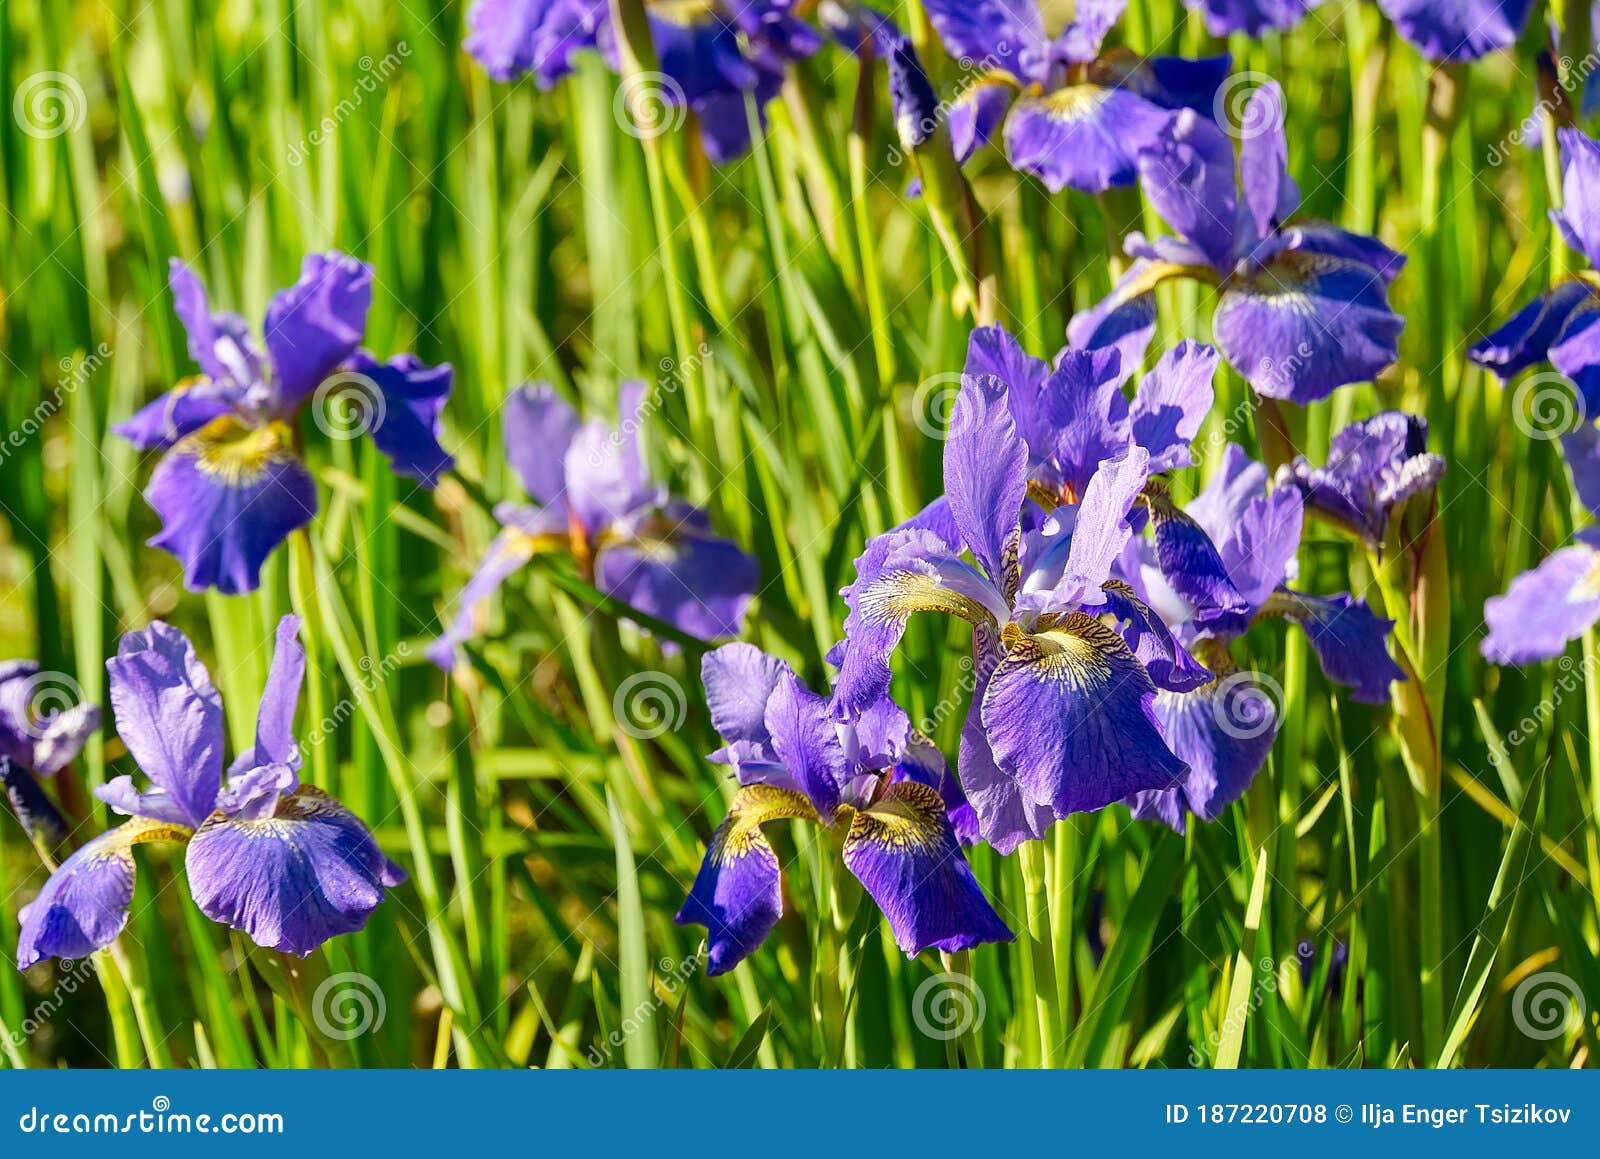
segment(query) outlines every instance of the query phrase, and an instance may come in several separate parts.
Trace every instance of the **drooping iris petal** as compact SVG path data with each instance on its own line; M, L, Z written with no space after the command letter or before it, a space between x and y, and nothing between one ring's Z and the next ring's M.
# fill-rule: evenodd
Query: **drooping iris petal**
M672 79L687 102L691 104L709 95L754 90L759 79L755 68L740 51L737 24L715 4L691 1L686 3L650 5L646 10L661 72Z
M863 555L856 560L856 580L841 592L850 610L844 622L846 640L837 655L841 665L834 689L835 699L851 713L862 712L888 693L890 680L889 658L902 637L909 615L921 611L943 611L977 625L1002 623L1011 612L1002 595L985 576L957 556L937 535L922 529L888 532L869 541Z
M1397 341L1405 322L1388 305L1383 278L1372 268L1350 260L1303 250L1281 250L1261 265L1227 281L1212 320L1216 338L1230 364L1262 395L1304 405L1323 399L1340 385L1371 380L1398 359Z
M1588 545L1574 545L1557 550L1535 568L1514 578L1505 594L1488 598L1483 613L1489 630L1481 645L1482 654L1492 662L1504 665L1519 665L1553 659L1600 619L1600 553Z
M988 738L982 717L983 703L995 670L1000 660L998 629L983 626L974 632L974 672L977 678L969 711L959 740L958 769L963 790L974 811L979 835L1004 856L1025 841L1041 838L1056 818L1050 806L1027 798L1013 773L1002 769Z
M1215 348L1186 339L1164 353L1153 369L1141 379L1129 410L1133 439L1150 454L1149 472L1155 474L1191 465L1190 445L1215 399L1212 383L1219 358Z
M448 363L429 368L413 354L401 354L381 364L363 349L350 361L349 370L369 381L376 390L367 431L396 473L417 479L424 487L433 488L441 475L453 468L454 460L440 445L440 414L452 389L453 369Z
M363 823L342 804L313 787L305 786L280 800L270 818L254 819L216 815L199 828L189 843L186 858L188 880L197 907L211 919L243 932L262 947L305 956L334 936L360 930L384 898L386 889L402 883L405 873L386 858Z
M1053 194L1069 187L1090 194L1133 184L1137 174L1137 161L1142 151L1156 145L1172 113L1127 90L1080 83L1043 93L1026 92L1017 99L1005 124L1005 149L1014 169L1037 176Z
M1027 451L1011 413L1006 385L998 378L963 376L962 388L951 414L943 459L946 499L963 539L991 579L1002 586L1013 581L1019 535L1018 515L1026 494L1028 478Z
M547 383L520 386L508 396L504 404L502 421L505 453L530 497L541 505L554 506L565 501L565 456L581 425L577 412Z
M1049 448L1046 456L1056 482L1068 488L1073 499L1082 497L1103 460L1123 454L1130 439L1128 402L1119 387L1130 367L1117 349L1064 350L1046 384L1039 403L1039 422L1048 433L1042 441Z
M812 692L790 673L780 678L765 707L764 726L770 735L773 749L824 823L830 823L840 804L842 786L848 774L846 756L826 698Z
M1153 289L1162 280L1182 272L1180 266L1137 257L1108 296L1089 309L1075 313L1069 321L1067 332L1072 348L1083 350L1114 348L1119 352L1121 365L1131 371L1140 364L1154 332L1156 321L1156 301Z
M1366 703L1381 704L1388 702L1390 682L1405 680L1405 674L1390 656L1386 644L1395 621L1377 617L1366 603L1347 594L1316 596L1281 589L1267 605L1267 612L1282 614L1303 627L1325 674L1331 681L1351 688L1352 698Z
M1600 266L1600 145L1577 128L1566 127L1558 131L1563 167L1563 188L1562 209L1551 211L1551 216L1566 241L1588 259L1591 266Z
M1300 457L1280 472L1280 482L1293 481L1304 493L1307 507L1373 545L1383 544L1393 509L1409 498L1435 487L1447 464L1442 456L1427 452L1427 425L1425 419L1399 411L1390 411L1347 425L1332 440L1326 465L1317 469Z
M765 785L741 787L725 820L714 832L693 885L674 921L680 925L699 924L708 930L708 977L729 971L764 942L782 913L781 873L777 855L762 832L761 825L783 818L818 821L815 811L802 793Z
M507 82L531 72L540 88L547 89L573 69L572 55L582 49L595 47L609 15L606 0L477 0L466 14L469 33L463 46L496 81Z
M1224 447L1221 461L1198 495L1185 505L1185 510L1215 541L1224 537L1250 503L1267 492L1267 472L1263 465L1250 457L1239 445L1230 441Z
M0 754L0 787L29 840L52 849L62 844L68 837L68 827L63 817L45 792L39 779L7 756Z
M77 704L55 711L40 712L39 700L52 687L40 674L38 665L31 660L0 663L0 757L7 758L36 777L52 777L74 760L87 740L100 727L101 715L98 705Z
M1288 172L1284 97L1277 81L1267 81L1253 91L1247 102L1243 122L1250 129L1243 134L1238 165L1239 184L1258 239L1268 237L1299 208L1300 191Z
M952 149L957 162L963 164L978 150L990 143L1000 129L1019 89L1016 79L1008 73L996 71L983 74L962 89L949 105L948 122Z
M1113 579L1105 584L1103 604L1096 612L1116 618L1115 628L1146 670L1158 690L1186 692L1210 681L1213 674L1173 637L1163 620L1122 581Z
M1592 297L1594 290L1582 281L1572 280L1560 283L1524 307L1508 321L1470 348L1469 355L1474 361L1493 370L1504 380L1548 359L1551 346L1558 340L1574 310Z
M956 838L938 790L912 780L891 783L878 799L856 813L844 843L843 856L847 867L861 882L888 919L896 943L909 957L933 947L950 953L988 942L1011 941L1014 936L981 892Z
M538 547L538 540L523 530L507 527L495 536L483 560L458 596L458 611L445 632L428 647L427 654L435 664L448 671L459 661L459 646L475 634L477 623L477 605L496 591L505 580L529 561Z
M305 256L298 282L274 296L265 314L264 339L273 370L275 391L281 415L294 411L337 368L356 353L363 335L372 296L373 270L369 265L336 251Z
M1283 248L1300 250L1345 259L1371 268L1387 286L1398 276L1406 264L1406 256L1373 236L1354 233L1331 223L1313 220L1293 223L1281 229L1278 242Z
M1404 37L1429 59L1438 60L1469 61L1510 46L1516 41L1528 17L1532 0L1378 0L1379 6Z
M959 781L934 743L920 734L913 734L899 760L894 763L891 772L891 781L909 780L929 786L939 793L957 841L964 846L975 844L980 838L978 821L973 807L965 795Z
M983 696L982 721L995 755L1033 801L1051 806L1057 817L1097 809L1145 790L1171 787L1185 767L1161 739L1150 706L1156 691L1148 675L1118 634L1090 616L1075 612L1030 635L1011 624L1003 631L1006 653Z
M1163 492L1157 491L1146 495L1155 533L1156 553L1162 575L1175 592L1194 609L1193 618L1196 624L1219 635L1234 635L1244 631L1255 608L1234 585L1218 550L1203 528L1170 501Z
M190 826L197 826L212 813L221 782L224 738L221 699L190 641L181 631L159 620L121 637L117 656L107 661L110 700L117 731L142 773L173 803Z
M1324 0L1184 0L1187 8L1202 11L1207 31L1214 36L1225 37L1239 31L1252 38L1259 38L1270 30L1283 30L1293 27L1310 11L1319 6Z
M20 930L17 957L18 969L25 969L48 957L81 958L110 944L126 925L134 887L135 866L131 849L138 844L164 840L183 841L189 829L160 822L134 820L111 830L86 843L58 866L35 899L19 911Z
M141 451L164 449L220 417L235 413L243 398L241 391L229 385L203 379L196 379L180 383L142 408L128 419L113 425L112 431Z
M928 0L924 7L929 20L949 54L981 65L987 69L1005 69L1020 77L1035 79L1046 65L1043 17L1035 0Z
M1162 218L1180 236L1200 249L1217 272L1224 273L1233 266L1235 230L1238 217L1234 154L1231 140L1214 122L1190 109L1169 117L1164 130L1137 156L1140 184Z
M176 556L184 567L184 583L192 591L214 588L228 596L257 589L264 560L289 534L308 523L317 509L316 489L308 471L294 453L290 429L278 422L252 428L225 416L176 444L155 469L145 493L146 500L162 519L163 529L148 542Z
M596 585L604 592L695 637L708 640L739 634L743 616L758 583L758 562L732 542L689 526L667 535L642 537L600 550L595 562Z
M188 352L214 386L228 393L241 393L262 379L262 361L245 320L236 314L211 311L204 285L190 267L176 257L169 262L169 288L173 296L175 312L186 329Z
M1231 802L1239 800L1265 762L1277 734L1278 708L1249 672L1237 672L1208 683L1189 693L1159 692L1153 706L1163 735L1177 756L1189 766L1178 785L1169 790L1140 793L1130 803L1135 818L1158 818L1180 833L1185 832L1187 814L1192 813L1206 821L1215 820Z

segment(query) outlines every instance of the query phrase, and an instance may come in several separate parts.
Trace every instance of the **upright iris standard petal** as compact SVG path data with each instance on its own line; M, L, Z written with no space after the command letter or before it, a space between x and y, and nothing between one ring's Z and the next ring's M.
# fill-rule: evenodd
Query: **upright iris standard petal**
M1250 129L1243 134L1238 165L1239 184L1257 239L1269 237L1300 207L1300 192L1288 171L1285 104L1281 88L1275 81L1268 81L1254 90L1247 101L1243 122Z
M1004 129L1006 152L1014 168L1038 177L1053 194L1069 187L1090 194L1133 184L1137 176L1137 161L1142 151L1156 145L1172 113L1126 89L1089 84L1075 84L1045 92L1024 92L1012 108Z
M582 424L575 410L547 383L520 386L507 397L502 414L504 449L508 459L530 497L543 506L563 505L566 482L565 455Z
M265 315L264 338L273 371L276 401L284 414L291 411L311 396L317 387L357 351L363 335L372 297L373 267L336 251L305 256L298 282L273 297Z
M1024 792L1036 803L1049 804L1057 816L1098 809L1144 790L1169 788L1185 768L1162 740L1150 708L1156 689L1121 637L1093 617L1072 612L1030 634L1011 624L1003 631L1006 653L983 696L982 721L1002 768L1012 770Z
M827 699L810 691L790 672L778 681L765 706L764 726L770 736L773 750L824 823L830 823L841 802L841 790L847 775L847 759Z
M1398 359L1398 339L1405 323L1388 305L1384 278L1370 266L1328 254L1285 248L1260 265L1229 280L1214 313L1213 324L1217 342L1232 366L1262 395L1306 405L1326 397L1339 386L1371 380Z
M256 590L265 558L294 531L308 523L318 508L314 482L294 452L290 429L278 422L253 428L225 416L178 443L156 467L144 496L163 521L162 530L148 542L176 556L184 567L185 585L191 590L214 588L227 595Z
M1234 153L1231 141L1215 123L1191 110L1183 110L1162 123L1162 131L1137 156L1141 184L1160 215L1180 236L1203 251L1210 265L1223 274L1233 265L1235 233L1238 219Z
M372 384L374 390L367 432L398 474L416 478L424 487L433 488L440 476L453 468L454 460L440 445L440 415L452 389L453 369L449 364L427 367L414 355L405 353L380 363L363 349L350 360L349 369Z
M1219 358L1215 348L1186 339L1163 354L1153 369L1141 379L1129 411L1133 439L1150 454L1149 472L1154 474L1191 465L1191 444L1212 405L1215 393L1212 384Z
M792 677L792 670L788 663L768 654L751 644L734 642L707 652L701 661L701 677L712 724L718 734L729 744L743 742L765 748L770 745L771 736L766 723L766 706L773 693L786 677Z
M596 47L609 16L606 0L477 0L467 12L468 34L463 46L495 80L505 82L531 72L540 88L547 89L574 69L573 54L584 49Z
M135 866L131 849L137 844L166 840L180 841L188 837L188 829L156 821L133 820L90 840L60 864L34 900L19 911L20 930L17 957L18 969L25 969L47 957L80 958L109 945L126 925L134 887Z
M189 843L186 862L188 879L197 907L209 918L246 933L261 947L305 956L334 936L360 930L385 896L385 890L404 881L404 873L384 856L364 824L340 803L313 787L305 786L279 801L271 816L261 819L215 815L199 829Z
M1425 56L1434 60L1471 61L1514 44L1527 20L1532 0L1378 0L1379 6L1403 36Z
M1563 167L1562 208L1551 212L1552 219L1569 245L1584 255L1592 266L1600 266L1600 144L1576 128L1566 127L1558 131Z
M861 882L888 919L897 945L910 957L933 947L950 953L988 942L1007 942L1015 938L983 894L959 846L942 798L935 789L912 780L891 783L877 800L855 813L842 852L846 865Z
M1003 586L1013 576L1019 535L1018 516L1028 486L1027 449L1019 435L1008 404L1006 385L994 377L964 377L962 388L951 414L949 432L944 449L944 474L946 499L963 539L991 579Z
M1559 549L1534 568L1516 577L1505 594L1487 599L1483 612L1489 630L1481 645L1483 655L1492 662L1504 665L1521 665L1555 658L1600 620L1600 553L1584 543Z
M1084 351L1063 350L1040 398L1038 422L1046 433L1039 437L1053 482L1066 487L1069 499L1081 498L1104 459L1120 455L1127 449L1130 437L1128 404L1120 386L1132 367L1115 348Z
M262 359L249 332L248 323L238 315L212 311L203 285L194 271L179 259L173 257L169 264L169 288L173 296L175 312L186 329L188 352L213 386L235 393L243 391L262 379Z
M818 821L814 808L802 793L766 785L752 785L739 789L728 815L714 833L695 880L674 922L680 925L699 924L708 930L708 976L717 976L733 968L764 942L782 913L781 873L777 855L760 829L763 824L784 818Z
M924 7L930 22L950 55L983 64L984 68L1002 68L1022 78L1036 79L1046 65L1044 25L1042 14L1035 0L928 0Z
M305 672L306 652L298 637L301 619L294 615L287 615L281 618L277 628L273 656L258 712L255 743L249 759L252 764L278 763L298 768L300 764L299 746L293 735L293 723Z
M1347 594L1316 596L1281 589L1266 606L1267 614L1281 614L1302 625L1328 679L1351 688L1352 698L1366 703L1383 704L1389 700L1389 684L1407 679L1387 651L1387 640L1395 621L1376 616L1365 602Z
M157 620L144 629L126 634L121 640L117 656L107 661L111 704L118 733L142 772L175 806L190 826L197 826L212 813L221 782L224 743L222 703L208 673L185 634L165 623Z
M619 424L613 431L600 421L590 421L577 431L564 456L567 502L584 528L592 533L610 523L626 518L641 506L661 499L659 490L649 484L637 442L645 391L641 383L628 383L619 394Z

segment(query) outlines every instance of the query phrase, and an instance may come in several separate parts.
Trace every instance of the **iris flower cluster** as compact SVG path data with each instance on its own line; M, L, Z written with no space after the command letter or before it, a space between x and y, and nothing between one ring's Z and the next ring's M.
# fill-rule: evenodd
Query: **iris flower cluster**
M186 587L234 594L256 590L265 559L294 531L307 524L317 510L316 486L298 451L293 419L330 381L358 410L362 426L397 471L431 488L454 461L439 445L439 415L452 387L451 366L426 367L411 353L381 362L360 346L372 297L373 268L340 252L308 255L295 285L275 295L268 306L260 344L239 315L213 312L198 276L180 261L171 262L170 285L178 315L187 330L189 354L202 370L112 429L140 450L164 452L144 495L164 524L150 544L172 553L183 564Z
M134 888L134 847L156 841L186 844L186 876L196 906L209 918L247 934L258 946L305 956L333 936L360 930L391 888L405 881L405 873L381 853L368 828L336 799L298 780L302 759L292 728L305 666L297 616L285 616L277 628L275 652L259 709L253 745L224 768L223 705L207 670L182 632L160 621L122 637L117 656L107 662L111 705L118 733L148 782L143 790L126 774L97 789L96 795L130 820L86 842L56 869L34 900L22 910L17 966L24 969L47 957L77 958L109 945L126 925Z
M1378 0L1378 7L1395 26L1400 35L1416 47L1421 54L1433 61L1471 61L1514 44L1526 23L1532 7L1531 0ZM1184 0L1186 6L1202 12L1208 32L1219 37L1239 32L1256 38L1272 30L1286 30L1296 24L1324 0Z
M1253 90L1242 121L1247 125L1236 162L1231 139L1213 122L1188 110L1171 118L1159 139L1138 156L1143 190L1175 236L1128 235L1124 248L1134 260L1106 300L1072 318L1068 333L1073 346L1090 349L1115 345L1129 361L1141 358L1155 328L1155 286L1172 278L1194 278L1220 287L1212 323L1218 345L1232 367L1262 396L1304 404L1320 400L1342 385L1370 380L1396 360L1403 322L1387 302L1387 287L1404 265L1404 257L1377 240L1321 221L1292 222L1301 194L1288 171L1282 92L1274 81Z
M712 533L708 514L651 483L637 442L647 404L644 384L631 381L619 391L619 422L615 430L599 419L582 423L574 409L547 384L527 385L509 395L502 414L505 451L533 504L500 503L494 513L503 527L460 595L457 616L428 652L435 663L449 670L459 659L459 647L476 632L475 607L536 554L549 551L569 551L583 576L604 592L695 637L708 640L737 634L758 580L757 562L733 543Z

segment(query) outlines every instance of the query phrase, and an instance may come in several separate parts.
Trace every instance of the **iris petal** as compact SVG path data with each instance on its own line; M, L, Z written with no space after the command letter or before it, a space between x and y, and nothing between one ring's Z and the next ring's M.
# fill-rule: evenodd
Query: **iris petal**
M1489 631L1482 643L1482 654L1493 663L1516 666L1559 657L1569 643L1600 620L1600 553L1590 546L1576 545L1559 549L1534 568L1514 578L1505 594L1486 600L1484 614Z

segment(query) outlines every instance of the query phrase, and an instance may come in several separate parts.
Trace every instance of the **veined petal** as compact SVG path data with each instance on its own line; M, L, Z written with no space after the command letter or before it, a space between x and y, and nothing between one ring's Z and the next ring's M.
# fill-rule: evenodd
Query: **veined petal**
M112 431L141 451L166 449L186 436L203 428L213 420L234 413L242 397L240 391L232 386L205 379L191 379L180 383L142 408L129 418L112 426Z
M982 722L1002 767L1013 770L1025 794L1036 802L1050 805L1058 817L1099 808L1144 790L1169 788L1186 768L1161 739L1150 705L1157 690L1121 637L1091 616L1075 613L1059 618L1031 635L1010 624L1004 631L1006 655L996 670L983 699Z
M993 582L1003 588L1015 582L1016 555L1020 538L1019 516L1028 485L1027 449L1010 412L1006 385L996 377L963 375L962 388L952 411L943 459L945 495L962 538Z
M1080 500L1103 461L1125 453L1132 439L1128 403L1120 388L1132 366L1115 347L1086 350L1063 349L1039 399L1037 421L1043 432L1040 439L1046 448L1047 468L1070 490L1073 501Z
M1232 583L1251 607L1262 607L1276 589L1292 578L1301 537L1303 500L1295 488L1281 488L1268 495L1259 496L1242 511L1231 532L1219 543L1219 550Z
M1051 371L1050 364L1028 355L1016 338L999 325L974 328L969 337L967 357L963 373L964 379L994 379L1004 385L1006 398L1018 433L1027 445L1033 458L1042 459L1050 454L1049 429L1044 420L1042 400ZM951 544L959 544L959 538L951 538Z
M436 486L440 476L452 469L455 460L440 446L440 415L452 389L453 369L449 364L426 366L413 354L401 354L381 364L363 349L350 362L350 370L370 381L378 392L367 433L389 460L396 473L417 479L427 489Z
M957 841L963 846L975 844L981 838L975 810L965 795L960 783L935 744L919 733L913 733L900 759L892 766L891 780L896 782L906 780L929 786L939 793Z
M983 701L1000 658L997 629L981 627L974 636L974 671L977 678L969 711L960 737L958 767L962 788L974 811L979 835L1004 856L1023 842L1041 838L1056 818L1050 806L1033 801L1024 794L1013 772L1001 768L982 721Z
M184 633L160 620L122 637L117 656L107 661L110 700L119 736L145 776L174 802L189 825L197 826L212 812L221 781L224 739L222 703L209 675Z
M258 819L214 815L191 838L186 859L188 878L197 907L210 918L247 934L258 945L304 957L334 936L360 930L385 896L385 889L402 883L406 874L385 857L365 825L338 801L307 785L279 800L272 816Z
M1286 112L1282 90L1276 81L1269 80L1256 88L1249 97L1242 120L1252 131L1243 134L1238 167L1240 184L1246 208L1253 223L1255 239L1268 237L1297 210L1300 203L1299 189L1288 172L1287 145L1285 130Z
M1113 627L1145 668L1155 686L1164 691L1187 692L1212 680L1212 673L1173 637L1163 620L1122 580L1110 580L1104 584L1104 602L1095 613L1114 618Z
M1153 474L1188 466L1192 463L1190 446L1214 400L1213 378L1220 358L1215 348L1186 339L1163 354L1155 367L1141 379L1129 410L1133 439L1150 453L1149 473Z
M1199 248L1216 271L1225 272L1233 265L1238 211L1233 147L1229 137L1212 121L1188 108L1168 116L1162 131L1137 155L1138 171L1142 187L1163 220L1180 236Z
M1140 152L1155 145L1172 114L1148 100L1124 89L1077 83L1045 93L1024 92L1012 107L1004 132L1007 154L1014 168L1038 177L1053 194L1069 187L1091 194L1135 183Z
M1588 545L1574 545L1557 550L1536 567L1514 578L1505 594L1487 599L1483 612L1489 630L1481 645L1483 655L1494 664L1522 665L1554 658L1600 619L1600 553Z
M781 872L777 856L761 830L761 825L783 818L819 821L817 814L803 793L760 784L740 788L728 815L713 834L700 869L684 903L674 920L679 925L697 924L706 928L708 940L708 976L716 976L731 970L766 939L782 913Z
M364 333L372 296L373 267L337 251L305 256L298 282L274 296L267 309L263 334L274 375L274 388L282 416L292 412L311 395L323 381L356 353Z
M840 804L840 792L849 772L838 728L830 713L828 699L810 691L790 672L779 680L765 707L764 724L776 754L823 821L830 824Z
M154 841L184 841L190 834L186 827L136 819L92 839L60 864L34 900L19 911L20 932L16 965L22 970L48 957L81 958L110 944L126 925L134 887L135 866L132 853L133 846Z
M1387 641L1395 621L1376 616L1365 602L1349 595L1313 596L1280 589L1262 610L1267 614L1281 614L1301 625L1306 632L1327 678L1350 689L1354 700L1380 705L1389 702L1389 683L1407 679L1388 652Z
M956 839L942 798L935 789L912 780L891 783L876 801L856 813L845 840L843 854L846 865L861 882L888 919L897 944L909 957L931 948L952 952L985 943L1011 941L1014 937L982 893Z
M308 523L317 509L315 486L309 473L293 451L292 432L280 422L251 429L231 417L222 417L176 444L156 467L144 497L162 519L163 529L148 543L171 553L183 564L185 586L194 591L212 588L229 595L256 590L265 558L294 531Z
M1529 0L1378 0L1379 6L1405 39L1431 60L1470 61L1514 44L1532 8Z
M1072 19L1055 40L1052 47L1054 56L1058 59L1073 64L1087 64L1100 55L1103 40L1121 17L1127 6L1127 0L1076 0L1072 10Z
M1250 457L1239 445L1230 441L1224 446L1221 463L1209 478L1199 494L1185 506L1185 511L1215 542L1224 538L1245 510L1254 500L1267 494L1267 472L1264 466Z
M435 664L448 671L459 661L459 647L477 632L477 606L497 590L506 579L529 561L538 547L538 540L523 530L505 527L492 541L483 561L458 596L458 612L443 634L429 646L427 655Z
M1383 278L1371 267L1338 257L1301 250L1281 250L1256 269L1228 281L1212 319L1217 341L1229 362L1262 395L1304 405L1324 398L1340 385L1371 380L1398 359L1397 341L1405 323L1388 305Z
M746 742L763 747L770 745L771 735L766 724L767 705L772 695L786 677L793 677L793 670L789 664L748 643L737 642L727 644L706 653L701 662L702 683L713 727L727 743Z

